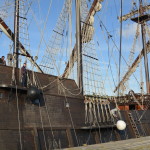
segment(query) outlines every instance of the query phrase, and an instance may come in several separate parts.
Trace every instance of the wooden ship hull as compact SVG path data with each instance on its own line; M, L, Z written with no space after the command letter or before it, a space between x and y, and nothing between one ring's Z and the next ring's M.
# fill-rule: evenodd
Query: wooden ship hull
M42 87L48 86L43 90L44 100L44 104L40 106L35 105L31 103L31 101L27 99L27 89L20 86L16 86L11 84L12 72L13 68L5 66L0 66L0 104L1 102L0 109L1 122L0 125L0 149L5 150L20 150L20 145L22 142L22 149L27 150L39 150L64 148L80 146L86 144L90 145L91 144L106 143L104 142L123 140L133 138L137 138L141 136L150 136L150 120L149 116L150 114L150 110L142 111L144 110L122 110L121 113L122 118L127 124L126 133L119 131L112 122L103 122L98 126L89 126L85 124L85 112L84 97L80 94L77 96L71 95L67 90L65 95L58 80L60 80L63 85L70 90L78 93L80 91L73 91L78 88L74 80L66 79L60 79L58 77L39 73L35 73L37 78ZM139 122L138 114L140 117L144 112L144 115ZM53 84L47 86L49 82L53 82ZM18 76L19 78L19 69L17 71Z
M26 19L19 16L19 0L15 0L15 5L14 34L1 17L0 20L0 29L14 42L13 61L13 67L0 65L0 117L1 115L0 124L0 150L45 150L60 149L88 145L131 139L132 138L139 138L145 136L150 136L150 111L149 107L150 95L140 95L132 92L125 96L112 98L110 97L99 97L96 94L83 96L83 73L84 71L82 67L83 64L82 47L85 43L89 43L92 39L94 30L93 25L95 13L101 9L101 4L102 0L94 0L87 17L85 19L81 28L80 7L80 2L76 0L76 43L69 58L64 72L61 78L56 76L45 74L25 48L25 47L19 40L19 19ZM39 95L38 99L31 99L28 95L29 87L21 87L21 78L18 60L19 55L25 56L40 73L32 71L28 71L28 85L38 87ZM147 52L143 46L143 49L120 83L116 88L115 91L128 79L138 65L142 57L146 58ZM78 87L75 81L68 78L71 68L73 68L75 62L77 62ZM126 122L126 129L121 131L116 128L116 123L118 118ZM119 117L115 118L110 111L116 108L120 108ZM96 57L91 56L86 54L83 55L92 61L89 62L98 61ZM62 14L67 14L68 8L71 8L69 1L65 6L64 13L62 10ZM124 20L125 20L137 13L138 10L124 16ZM62 36L64 31L62 27L58 31L52 30L57 34ZM147 93L149 93L149 82L147 79ZM147 49L149 42L143 41L143 42ZM107 36L111 39L111 34ZM90 30L90 36L87 35ZM99 79L100 75L95 78ZM60 14L60 20L62 18ZM64 18L64 24L66 21ZM148 64L147 66L144 68L148 68ZM92 86L88 88L93 88ZM102 90L98 87L99 90Z

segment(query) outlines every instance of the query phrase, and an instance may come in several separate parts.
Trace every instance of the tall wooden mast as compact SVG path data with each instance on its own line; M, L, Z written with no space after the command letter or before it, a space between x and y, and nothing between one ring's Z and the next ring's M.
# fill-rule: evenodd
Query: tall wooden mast
M141 23L141 29L142 37L142 41L144 53L144 62L145 70L146 84L147 93L150 93L150 89L149 74L148 59L147 55L146 40L146 34L145 25L145 21L144 19ZM142 16L144 13L142 9L143 4L142 1L143 0L139 0L140 4L140 15Z
M81 27L80 12L80 2L81 4L80 0L76 0L76 41L77 57L77 73L78 83L78 87L79 87L82 94L83 94L83 72L82 57L82 50L81 35Z
M18 61L19 63L18 57L19 59L18 55L19 51L19 0L15 0L15 6L14 21L14 48L13 52L14 58L14 64L17 69L19 65Z

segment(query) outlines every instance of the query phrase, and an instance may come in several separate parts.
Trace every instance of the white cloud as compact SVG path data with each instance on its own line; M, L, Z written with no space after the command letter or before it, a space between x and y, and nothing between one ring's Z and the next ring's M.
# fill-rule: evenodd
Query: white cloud
M137 28L137 24L135 23L131 23L133 24L127 24L123 27L123 31L122 34L124 38L128 38L134 36L135 36ZM139 33L140 31L140 26L139 28Z
M0 10L0 17L4 19L5 18L9 15L8 14L5 10Z

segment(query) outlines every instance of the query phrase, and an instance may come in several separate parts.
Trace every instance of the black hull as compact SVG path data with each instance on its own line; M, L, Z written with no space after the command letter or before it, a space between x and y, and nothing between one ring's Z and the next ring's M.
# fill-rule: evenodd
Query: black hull
M54 76L47 75L36 73L37 78L41 81L41 87L47 86L50 82L55 81L55 82L44 90L45 105L40 107L33 104L27 99L27 93L26 88L22 88L21 86L17 86L17 96L16 94L16 86L11 84L12 68L10 67L0 66L0 91L1 95L0 104L0 150L21 150L20 146L22 143L22 150L42 150L57 149L71 147L81 146L85 144L94 144L103 143L111 141L116 141L128 139L137 137L133 126L131 123L130 118L128 114L129 111L121 111L123 119L127 124L127 129L124 131L118 131L115 126L107 123L100 124L100 126L86 126L84 118L84 99L81 94L76 94L80 91L75 91L73 90L78 88L73 80L63 79L59 79L71 92L67 91L64 93L61 87L58 83L58 78ZM150 136L150 109L145 112L141 110L140 111L130 110L133 117L139 132L140 136ZM140 117L144 112L143 116L139 123L137 114L138 112ZM69 108L65 107L67 102L69 103ZM18 96L18 106L18 110L17 107L17 98ZM77 95L72 95L73 92ZM20 131L19 128L19 122L20 124ZM18 75L19 78L19 72Z

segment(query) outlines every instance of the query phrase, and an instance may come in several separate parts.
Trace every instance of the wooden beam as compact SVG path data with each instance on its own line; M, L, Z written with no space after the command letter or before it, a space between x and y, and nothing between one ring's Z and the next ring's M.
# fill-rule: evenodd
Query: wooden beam
M39 72L43 73L42 69L41 69L37 63L35 62L33 58L28 52L19 40L19 47L20 51L23 55L27 56L27 58L31 63L35 65L35 66ZM0 29L5 33L8 38L10 38L13 42L14 40L14 34L11 30L6 24L3 20L4 19L0 18Z
M123 16L122 15L122 19L121 17L118 18L120 22L121 21L125 21L130 18L136 14L138 14L139 10L135 10L131 12ZM142 9L140 10L145 11L150 9L150 5L148 5L140 8Z
M137 23L142 24L145 22L149 21L150 19L150 15L149 14L145 14L134 18L131 18L131 20Z
M134 71L135 73L135 71L137 67L144 55L144 50L143 48L140 54L139 54L131 66L128 70L126 74L125 74L123 78L115 89L114 92L116 92L118 88L124 84L129 78ZM150 51L150 45L149 40L146 45L147 51L148 54Z
M34 142L35 150L40 150L39 143L38 135L37 128L35 126L32 131L32 133L34 137Z
M72 137L71 133L70 128L67 128L66 130L67 140L68 138L69 147L68 145L69 148L74 146Z
M76 46L75 46L70 56L70 57L69 61L68 61L64 72L62 76L63 78L67 78L68 77L70 72L68 71L70 71L69 68L73 68L74 64L77 60L77 55Z

